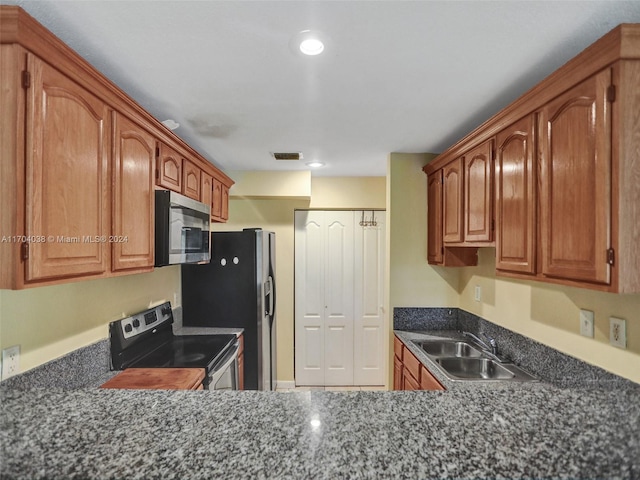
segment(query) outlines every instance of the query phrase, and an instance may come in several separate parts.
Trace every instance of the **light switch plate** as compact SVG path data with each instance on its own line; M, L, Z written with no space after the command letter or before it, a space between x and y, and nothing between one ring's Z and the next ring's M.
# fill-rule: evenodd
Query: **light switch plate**
M476 302L480 302L481 300L481 286L477 285L475 286L474 297Z
M611 345L626 349L626 320L620 318L614 317L610 317L610 343Z
M594 336L594 312L592 311L580 309L580 334L583 336L593 338Z

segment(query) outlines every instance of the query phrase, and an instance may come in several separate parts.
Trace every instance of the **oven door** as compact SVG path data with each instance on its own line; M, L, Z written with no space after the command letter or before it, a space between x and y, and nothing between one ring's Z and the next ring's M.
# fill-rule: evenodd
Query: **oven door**
M239 341L237 340L227 351L219 361L214 364L208 375L208 384L204 387L210 390L238 390L239 381L238 380L238 361Z

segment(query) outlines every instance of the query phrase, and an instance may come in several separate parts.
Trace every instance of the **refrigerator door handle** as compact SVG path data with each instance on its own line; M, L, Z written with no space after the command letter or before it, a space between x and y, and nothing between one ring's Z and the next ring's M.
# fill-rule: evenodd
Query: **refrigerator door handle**
M273 315L274 305L274 284L273 279L270 275L265 283L265 290L266 292L265 297L268 297L268 301L269 309L264 313L270 317L274 316Z

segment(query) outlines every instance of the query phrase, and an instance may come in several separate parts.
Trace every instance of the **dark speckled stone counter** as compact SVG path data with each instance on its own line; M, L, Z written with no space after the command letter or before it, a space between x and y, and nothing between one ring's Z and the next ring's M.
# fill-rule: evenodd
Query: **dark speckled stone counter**
M106 347L103 341L0 384L0 479L202 479L225 478L270 479L495 478L640 479L640 386L544 348L455 309L439 309L424 322L424 312L406 309L402 325L429 331L396 333L427 367L429 360L412 340L461 329L499 336L500 344L509 356L524 362L530 357L542 366L536 373L543 381L527 383L453 382L434 372L449 390L440 392L259 392L104 390L95 388L107 374ZM562 375L547 377L549 362L561 367ZM586 381L567 381L567 377L585 377ZM87 356L94 358L91 369Z
M263 478L323 479L410 478L640 478L640 409L637 390L576 392L549 386L515 392L508 390L489 390L434 392L211 392L87 390L59 391L39 389L30 392L1 388L2 414L0 418L1 477L6 479L129 478L162 479Z

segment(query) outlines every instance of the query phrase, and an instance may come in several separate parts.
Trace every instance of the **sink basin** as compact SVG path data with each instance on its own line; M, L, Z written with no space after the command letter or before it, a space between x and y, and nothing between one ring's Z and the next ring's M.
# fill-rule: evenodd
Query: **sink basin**
M437 357L482 357L482 352L465 342L457 341L435 340L433 341L428 341L416 342L427 354Z
M516 376L508 369L488 358L458 357L447 357L445 358L437 358L435 361L448 373L452 376L460 379L471 380L507 380L512 379Z

